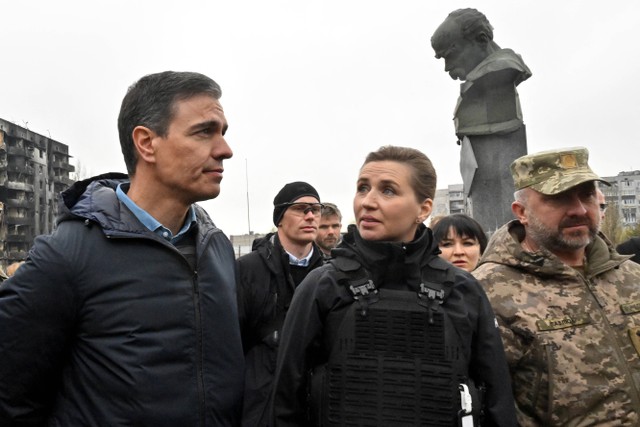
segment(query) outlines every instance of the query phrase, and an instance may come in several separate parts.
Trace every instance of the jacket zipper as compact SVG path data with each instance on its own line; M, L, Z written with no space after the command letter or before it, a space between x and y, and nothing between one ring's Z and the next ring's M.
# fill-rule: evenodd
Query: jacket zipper
M196 369L199 404L199 410L200 426L205 427L206 423L206 397L204 383L204 376L203 367L204 363L203 356L203 330L201 309L199 287L199 277L197 267L200 263L200 258L204 252L197 251L199 247L207 247L214 234L221 231L217 229L207 231L202 240L200 246L198 240L198 235L196 235L194 243L196 248L195 261L196 268L194 271L193 280L196 335L197 339L196 348Z
M199 293L198 274L195 270L193 278L193 293L195 313L196 345L196 373L198 397L199 403L198 408L200 423L201 426L205 427L205 397L203 371L203 361L202 350L203 346L201 318L200 298Z
M198 251L198 236L196 236L194 242L196 250L195 259L196 270L194 270L193 281L193 288L195 315L196 341L196 368L198 399L200 426L204 427L206 424L206 397L204 384L203 359L203 331L199 287L199 277L197 267L200 262L200 257L202 253ZM206 233L202 241L201 247L206 247L214 234L218 231L217 229Z
M548 395L547 410L546 425L552 425L551 421L553 413L553 405L554 399L552 398L554 391L554 380L555 376L552 373L555 367L551 366L552 360L552 356L550 346L547 342L544 345L544 352L546 359L547 372L546 373L548 380L548 387L547 391ZM538 383L538 389L537 396L539 396L540 390L540 383ZM537 401L536 403L533 408L537 407Z
M632 402L632 407L636 408L640 408L640 397L633 378L633 374L629 368L626 357L625 356L621 349L621 344L618 335L614 332L613 344L614 350L618 360L622 366L621 367L624 374L625 382L630 391L630 398ZM592 288L592 284L590 280L584 277L584 280L590 293L595 300L599 311L608 330L613 331L615 330L610 323L605 311L602 306L593 289Z
M202 319L200 302L198 273L195 269L193 276L192 284L193 290L193 298L195 314L196 348L196 374L198 401L198 413L200 422L200 426L204 427L206 424L206 399L204 387L203 356ZM183 259L185 263L189 264L182 254L170 243L163 239L159 238L158 239L150 238L159 242L175 251ZM208 231L204 237L201 246L206 247L214 234L221 231L218 228L212 231ZM106 234L106 238L126 238L131 236L115 234ZM195 244L196 248L196 267L199 263L199 259L202 254L197 251L198 246L197 235Z

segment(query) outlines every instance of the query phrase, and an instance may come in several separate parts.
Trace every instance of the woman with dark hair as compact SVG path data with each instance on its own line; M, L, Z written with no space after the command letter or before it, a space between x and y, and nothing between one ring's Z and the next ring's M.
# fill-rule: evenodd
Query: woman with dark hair
M435 170L426 155L412 148L387 146L369 154L359 172L354 200L355 225L350 225L340 245L332 251L333 259L310 273L296 290L283 327L276 371L273 410L275 426L357 425L376 426L404 425L453 426L516 426L516 421L508 368L492 310L483 290L471 275L442 260L430 230L423 223L431 213L436 184Z
M457 213L442 217L432 226L433 236L439 247L441 252L440 257L446 260L456 266L470 272L475 269L483 252L486 248L488 240L486 235L481 225L474 219L464 214Z

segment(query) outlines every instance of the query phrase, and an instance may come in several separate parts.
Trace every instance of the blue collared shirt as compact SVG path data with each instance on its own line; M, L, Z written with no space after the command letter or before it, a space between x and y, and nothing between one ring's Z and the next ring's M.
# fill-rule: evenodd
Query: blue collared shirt
M187 220L177 234L173 236L172 232L131 200L124 191L129 189L129 183L122 183L117 186L116 193L119 200L128 207L131 211L142 224L151 231L175 245L190 229L196 222L196 217L194 207L190 206Z
M289 264L297 266L306 267L310 264L309 263L314 251L313 247L312 246L311 250L307 256L303 258L299 259L287 251L285 250L289 257Z

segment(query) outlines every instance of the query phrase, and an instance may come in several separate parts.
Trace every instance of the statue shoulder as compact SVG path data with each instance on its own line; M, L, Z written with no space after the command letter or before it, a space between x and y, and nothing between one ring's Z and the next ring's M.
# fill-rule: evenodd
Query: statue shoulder
M490 74L499 73L503 75L508 75L513 76L513 81L516 85L529 78L532 74L530 70L524 62L521 56L510 49L499 49L488 56L469 73L463 86L468 83L469 87L473 82L482 78Z

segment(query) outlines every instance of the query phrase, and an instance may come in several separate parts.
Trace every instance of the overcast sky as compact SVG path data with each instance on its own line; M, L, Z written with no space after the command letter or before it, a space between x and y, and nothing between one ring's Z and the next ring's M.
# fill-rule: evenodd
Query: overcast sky
M471 6L486 14L494 28L494 41L521 54L534 75L518 87L527 133L529 152L580 145L590 149L592 168L605 177L622 171L640 169L640 145L636 136L640 95L640 54L637 25L640 7L637 1L550 1L312 0L139 1L131 0L92 1L0 0L0 117L67 144L74 161L79 160L86 175L125 170L118 141L116 122L120 104L128 86L143 75L166 70L197 71L210 76L223 87L222 103L230 126L227 137L235 156L226 162L221 196L203 204L219 227L229 234L243 234L250 229L258 233L272 230L272 199L285 183L303 179L317 188L323 201L336 202L343 212L345 224L353 220L352 202L358 170L367 153L387 144L413 146L430 156L439 175L438 188L462 182L452 116L460 84L445 74L443 60L435 60L429 38L451 10ZM247 216L247 178L251 213Z

